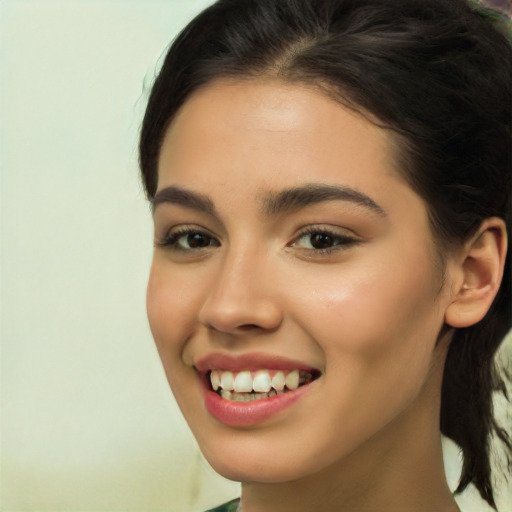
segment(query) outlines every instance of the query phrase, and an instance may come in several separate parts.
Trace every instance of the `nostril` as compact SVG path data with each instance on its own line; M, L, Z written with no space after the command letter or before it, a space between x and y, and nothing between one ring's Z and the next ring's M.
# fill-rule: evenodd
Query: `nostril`
M261 327L255 324L245 324L238 327L240 328L238 329L243 330L251 330L258 329Z

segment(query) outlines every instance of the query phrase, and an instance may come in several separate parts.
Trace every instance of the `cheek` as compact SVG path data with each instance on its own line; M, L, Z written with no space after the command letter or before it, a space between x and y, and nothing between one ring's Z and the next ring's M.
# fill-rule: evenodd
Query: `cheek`
M194 410L190 410L190 404L194 404L194 396L190 394L197 384L196 374L191 364L186 361L185 349L196 328L197 310L200 296L199 289L191 284L185 273L176 271L165 261L160 261L156 255L152 265L148 284L146 301L148 318L152 334L169 384L175 398L187 418L193 418Z
M315 301L302 301L300 317L304 327L314 333L314 337L327 353L327 361L333 366L345 366L349 360L355 364L372 367L372 371L382 368L387 371L409 359L411 364L428 365L429 353L433 350L443 318L437 299L437 293L428 251L418 252L411 250L406 261L391 252L387 258L381 253L379 259L355 263L335 275L326 275L319 281L317 275Z
M173 271L171 266L162 261L155 255L151 269L148 283L146 301L148 319L152 333L163 363L166 367L173 359L180 355L188 337L192 334L195 324L196 313L199 302L199 290L189 282L187 283L186 273Z
M332 416L338 421L343 421L347 442L349 447L381 428L412 403L429 380L435 358L434 354L438 332L442 324L440 309L435 302L436 292L427 266L423 267L418 259L418 266L405 273L402 265L386 265L386 271L367 265L364 272L349 272L329 281L317 282L323 293L317 292L314 302L302 301L299 315L303 329L309 332L324 353L326 363L325 384L329 391ZM317 418L318 430L327 432L328 428Z

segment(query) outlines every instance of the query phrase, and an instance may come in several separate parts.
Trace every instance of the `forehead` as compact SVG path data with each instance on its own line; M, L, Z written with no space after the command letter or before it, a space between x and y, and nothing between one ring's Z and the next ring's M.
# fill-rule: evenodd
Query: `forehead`
M242 80L211 83L191 95L174 118L164 137L159 163L159 189L165 181L177 179L186 173L187 180L200 177L207 180L224 175L232 179L238 174L249 180L272 176L274 182L294 176L297 183L305 179L304 172L314 181L336 182L345 175L347 179L357 180L366 170L387 173L399 178L388 133L370 122L361 115L341 105L319 89L308 86L289 84L274 80ZM210 169L208 173L200 172L206 168Z

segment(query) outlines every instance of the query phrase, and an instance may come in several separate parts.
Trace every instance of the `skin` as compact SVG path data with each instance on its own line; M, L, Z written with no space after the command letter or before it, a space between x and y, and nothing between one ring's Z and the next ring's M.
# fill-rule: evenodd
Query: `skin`
M174 186L208 197L215 209L214 214L168 200L157 203L154 213L156 243L147 294L149 321L171 388L206 458L220 474L243 483L242 504L244 512L335 510L365 512L458 511L445 481L439 431L439 413L442 372L450 335L443 327L447 314L458 316L452 309L455 297L464 280L463 257L447 255L444 278L423 201L396 172L389 134L312 88L262 79L250 81L215 82L194 93L181 109L165 135L159 162L158 191ZM208 415L194 364L212 351L231 354L262 353L295 359L323 372L298 402L270 420L249 428L228 427ZM282 190L312 183L351 188L371 198L382 211L347 200L330 200L275 214L265 212L265 201ZM185 227L201 232L210 245L194 250L187 247L187 235L176 236L178 245L161 246L168 236ZM342 242L327 253L314 249L304 227L332 231L333 240Z

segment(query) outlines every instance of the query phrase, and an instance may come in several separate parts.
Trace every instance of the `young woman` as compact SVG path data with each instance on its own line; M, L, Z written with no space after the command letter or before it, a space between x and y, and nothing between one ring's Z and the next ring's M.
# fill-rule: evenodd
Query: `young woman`
M250 512L348 511L353 512L438 512L459 510L445 480L441 448L441 432L460 445L464 459L459 491L472 482L491 506L495 505L489 461L489 437L496 433L508 450L510 437L493 418L491 392L504 386L494 366L494 356L511 323L510 258L507 254L507 230L511 213L511 46L496 17L463 0L220 0L193 20L171 47L149 98L140 141L140 161L145 187L154 211L155 247L147 298L150 325L173 392L206 458L220 474L243 483L241 500L217 509Z

